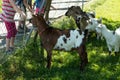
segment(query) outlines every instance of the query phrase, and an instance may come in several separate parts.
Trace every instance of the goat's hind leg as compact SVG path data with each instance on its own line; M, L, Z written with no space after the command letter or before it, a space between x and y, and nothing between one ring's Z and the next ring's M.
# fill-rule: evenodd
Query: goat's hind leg
M115 56L118 56L119 52L119 46L115 46Z

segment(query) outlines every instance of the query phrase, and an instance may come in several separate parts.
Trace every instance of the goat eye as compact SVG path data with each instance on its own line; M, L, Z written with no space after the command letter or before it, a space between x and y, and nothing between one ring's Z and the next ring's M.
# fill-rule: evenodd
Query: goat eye
M94 23L90 22L91 25Z

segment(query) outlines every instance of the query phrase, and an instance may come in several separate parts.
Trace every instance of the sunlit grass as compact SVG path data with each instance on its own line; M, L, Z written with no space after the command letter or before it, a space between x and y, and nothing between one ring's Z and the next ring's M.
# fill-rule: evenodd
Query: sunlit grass
M95 7L96 14L98 17L102 17L108 19L109 20L116 21L120 21L120 12L119 14L120 10L120 6L118 5L120 5L119 0L106 0L105 3L100 6L96 8Z
M100 1L96 0L92 0L94 1L91 1L91 3L85 6L85 10L88 11L95 11L96 12L96 16L98 17L102 17L108 19L109 20L116 21L120 21L120 13L119 15L120 10L120 6L118 5L120 5L119 0L98 0Z

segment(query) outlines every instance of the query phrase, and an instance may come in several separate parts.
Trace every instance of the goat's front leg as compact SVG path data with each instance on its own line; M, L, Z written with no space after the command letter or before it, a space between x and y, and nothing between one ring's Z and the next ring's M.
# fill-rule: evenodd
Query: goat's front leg
M119 51L119 45L116 45L115 48L115 56L117 56Z
M96 36L97 34L97 40L101 39L102 41L103 37L102 35L97 33Z
M87 53L84 45L82 48L81 46L81 50L80 48L78 52L79 54L81 60L80 69L81 70L83 70L86 65L88 62Z
M52 51L47 51L47 66L46 66L49 70L51 66L52 53Z
M101 39L100 38L100 34L97 33L96 36L97 36L97 40Z
M112 47L107 43L108 48L109 52L109 55L111 55L112 49Z

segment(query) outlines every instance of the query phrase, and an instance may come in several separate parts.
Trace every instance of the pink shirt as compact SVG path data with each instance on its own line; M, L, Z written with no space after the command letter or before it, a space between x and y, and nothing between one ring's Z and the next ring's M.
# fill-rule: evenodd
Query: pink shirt
M2 13L0 15L0 19L2 19L4 21L10 22L14 22L14 17L16 12L15 11L9 1L10 0L3 0L2 9Z

